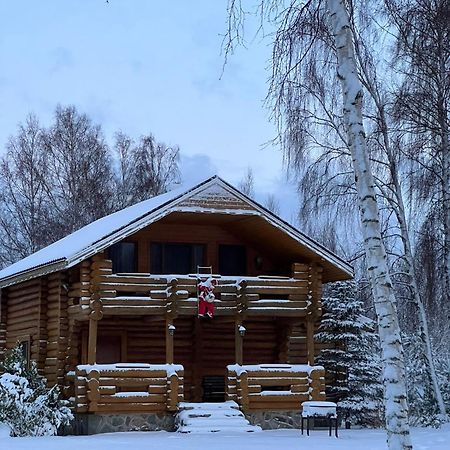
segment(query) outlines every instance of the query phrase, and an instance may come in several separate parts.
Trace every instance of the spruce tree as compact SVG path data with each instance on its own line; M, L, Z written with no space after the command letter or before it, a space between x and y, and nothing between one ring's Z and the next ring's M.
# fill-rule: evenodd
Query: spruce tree
M339 282L332 285L323 301L324 314L316 336L317 340L324 344L317 362L325 367L327 375L327 397L338 403L338 410L341 418L354 424L378 426L380 422L380 414L382 399L381 365L378 339L376 334L374 321L364 316L363 304L357 297L357 290L356 285L353 281Z
M39 375L34 360L28 365L19 346L9 352L0 366L0 422L6 423L10 428L13 436L40 436L56 434L60 426L69 424L73 417L71 411L59 397L59 387L55 386L49 389L45 378Z

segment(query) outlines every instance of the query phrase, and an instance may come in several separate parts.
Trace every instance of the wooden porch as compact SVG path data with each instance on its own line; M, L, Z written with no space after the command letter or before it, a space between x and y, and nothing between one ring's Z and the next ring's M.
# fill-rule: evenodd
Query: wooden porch
M178 403L183 401L184 375L183 366L174 364L168 365L134 364L119 363L107 365L78 365L74 376L75 392L75 412L80 413L91 412L95 413L172 412L177 410ZM226 400L235 400L244 412L271 411L298 411L301 403L310 400L323 400L325 396L324 370L321 366L266 364L262 365L228 365Z
M113 274L111 261L98 255L80 264L79 280L71 282L68 292L69 301L70 347L80 349L70 370L75 374L67 395L75 397L77 412L126 411L143 410L154 411L172 411L179 401L201 401L205 379L222 378L225 398L236 400L243 409L256 410L270 406L273 410L290 408L297 409L302 400L322 400L322 384L310 378L311 373L323 375L320 368L311 372L317 347L314 342L314 328L321 314L321 268L315 264L293 264L292 276L227 276L213 275L217 280L215 308L215 319L197 319L197 275L156 275L141 273ZM120 336L117 346L123 348L109 361L105 361L101 342ZM273 388L287 391L269 395L266 388L279 371L283 380ZM161 371L161 365L172 366L175 362L177 380L167 378ZM246 377L250 367L263 367L257 378ZM266 377L269 365L273 365L272 375L259 386L253 383ZM232 364L249 369L232 372ZM277 371L280 365L287 364L290 369ZM139 391L129 390L138 385ZM319 383L320 387L311 387Z

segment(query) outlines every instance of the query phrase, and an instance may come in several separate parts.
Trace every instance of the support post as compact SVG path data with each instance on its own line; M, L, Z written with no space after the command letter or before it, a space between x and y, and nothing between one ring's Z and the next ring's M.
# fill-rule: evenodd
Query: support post
M97 337L98 321L91 318L89 320L88 349L88 353L87 362L89 364L96 364L97 344Z
M98 294L94 293L90 302L91 311L89 315L89 325L88 348L88 364L96 364L97 347L98 321L103 317L102 306L102 301L98 298Z
M307 361L310 366L314 365L315 350L314 341L314 321L308 318L306 322L306 329L307 351Z
M308 302L306 318L307 357L307 361L309 365L314 365L315 352L314 333L314 326L316 321L320 317L321 313L320 299L321 293L321 274L322 268L318 266L314 261L309 267L308 274Z
M242 326L242 321L238 319L238 320L235 321L235 358L236 364L241 365L243 364L243 337L240 330Z
M168 287L168 292L169 294L166 301L165 331L166 360L166 364L173 364L174 360L174 338L175 326L172 324L177 315L177 303L178 297L177 292L178 280L174 278L170 280Z
M171 321L171 319L166 319L165 333L166 339L165 338L166 346L166 363L169 364L173 364L174 360L174 327Z

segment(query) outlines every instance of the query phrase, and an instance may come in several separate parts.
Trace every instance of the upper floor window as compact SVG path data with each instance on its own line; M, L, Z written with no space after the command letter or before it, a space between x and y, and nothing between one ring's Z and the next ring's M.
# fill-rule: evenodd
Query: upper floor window
M236 276L243 275L247 275L247 255L245 246L241 245L219 245L218 252L219 250L219 273L222 275L232 275Z
M120 242L113 245L109 248L109 258L112 262L112 269L113 273L137 273L137 244L134 242Z
M189 244L167 243L152 243L150 248L151 272L155 274L185 274L197 272L197 267L205 265L205 245L201 244Z

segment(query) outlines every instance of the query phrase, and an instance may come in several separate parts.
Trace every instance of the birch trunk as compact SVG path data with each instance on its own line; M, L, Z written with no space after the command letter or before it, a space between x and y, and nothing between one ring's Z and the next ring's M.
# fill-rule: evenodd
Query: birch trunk
M385 408L389 450L412 450L409 429L403 351L393 289L388 269L385 247L381 238L381 231L373 177L370 168L362 117L363 90L358 76L349 17L344 0L327 0L337 53L337 75L342 87L344 119L352 158L359 201L365 249L378 323L384 368L383 377L385 388Z

